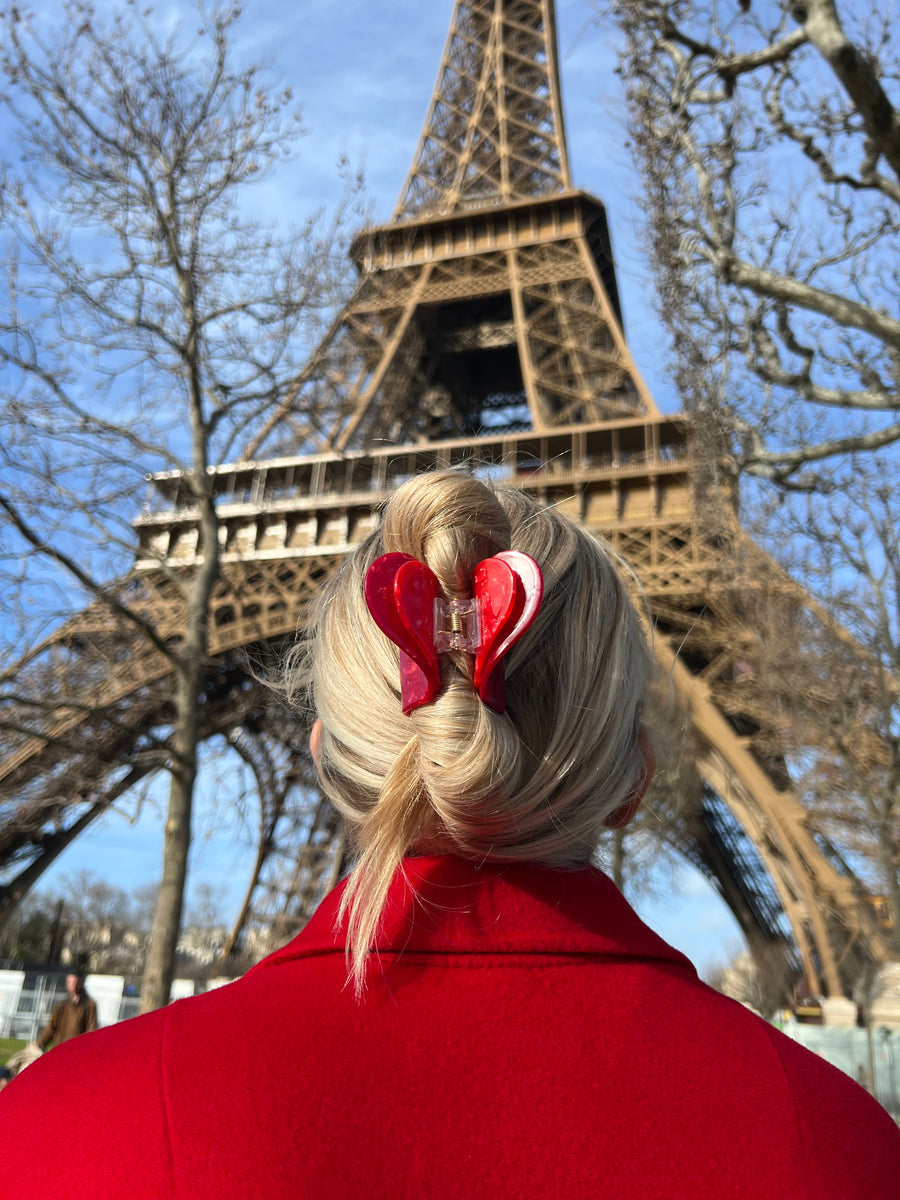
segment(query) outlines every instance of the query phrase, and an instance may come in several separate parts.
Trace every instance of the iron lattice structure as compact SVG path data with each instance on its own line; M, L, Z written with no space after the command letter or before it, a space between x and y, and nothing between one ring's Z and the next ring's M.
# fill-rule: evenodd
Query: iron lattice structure
M635 572L651 609L657 654L691 720L700 798L678 823L679 848L715 882L758 956L795 955L810 990L842 995L860 955L884 957L888 950L871 906L839 858L823 849L812 820L792 790L770 695L746 666L755 606L763 595L791 612L810 612L809 599L741 532L725 493L698 487L699 465L687 419L659 413L626 346L604 206L571 185L562 117L552 0L457 0L432 102L413 165L390 224L361 232L351 250L360 274L358 288L288 394L257 433L240 462L215 470L223 565L212 607L204 733L227 738L254 770L260 792L259 851L230 950L247 924L274 927L280 940L292 933L340 870L344 851L333 813L319 798L297 723L266 702L244 662L276 651L304 625L308 603L348 550L376 527L379 507L393 488L416 472L465 465L527 490L604 536ZM18 667L16 691L53 697L52 721L25 707L0 769L0 856L14 875L1 897L8 909L70 840L164 758L171 683L169 661L101 606L80 613ZM179 474L156 476L154 507L134 521L140 549L123 591L163 638L178 638L184 602L171 573L189 574L203 558L196 512Z

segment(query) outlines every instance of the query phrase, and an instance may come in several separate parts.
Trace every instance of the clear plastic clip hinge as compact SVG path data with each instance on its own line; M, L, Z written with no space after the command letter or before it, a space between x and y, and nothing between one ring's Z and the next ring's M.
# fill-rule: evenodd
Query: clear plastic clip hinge
M460 651L473 653L480 647L480 602L474 598L468 600L444 602L439 597L434 600L434 644L437 652Z

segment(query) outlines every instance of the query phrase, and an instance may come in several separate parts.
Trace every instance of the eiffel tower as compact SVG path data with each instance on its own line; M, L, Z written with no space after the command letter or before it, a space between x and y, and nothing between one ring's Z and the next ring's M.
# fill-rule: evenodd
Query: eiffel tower
M242 460L215 469L223 567L213 602L204 734L225 735L255 773L260 795L259 852L228 950L248 925L268 926L284 941L341 871L343 850L334 814L316 793L302 729L270 706L244 663L246 651L276 650L303 626L309 601L346 552L376 527L378 508L393 488L416 472L463 466L527 490L605 536L635 574L652 613L656 653L692 723L700 799L678 825L678 848L710 879L733 911L757 960L794 962L810 994L844 997L862 958L885 959L890 951L872 905L794 794L763 686L747 668L746 647L754 635L745 598L763 591L807 612L811 602L740 530L726 496L697 487L702 466L687 418L659 412L627 350L604 204L572 186L562 117L553 0L457 0L425 128L390 223L361 232L351 247L360 283L296 382L249 444ZM28 720L0 766L0 813L17 815L0 826L0 860L14 872L0 899L8 908L74 838L161 761L171 691L168 661L96 606L73 618L18 667L18 684L57 697L54 720L38 726ZM202 557L196 512L178 473L155 476L153 505L134 521L139 549L129 586L163 638L178 631L182 600L163 567L189 572ZM59 788L61 770L75 787Z

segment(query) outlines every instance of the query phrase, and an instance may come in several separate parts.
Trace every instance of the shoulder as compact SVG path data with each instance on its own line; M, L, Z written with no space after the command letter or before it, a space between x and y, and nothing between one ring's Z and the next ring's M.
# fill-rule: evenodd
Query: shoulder
M325 1062L334 1056L334 1042L320 1037L321 1024L299 1018L308 1009L306 988L289 967L251 971L236 983L76 1038L51 1051L8 1086L0 1097L0 1122L4 1135L3 1177L14 1182L17 1200L62 1200L82 1186L96 1200L118 1200L132 1193L137 1179L142 1200L185 1194L199 1200L226 1195L252 1195L249 1178L262 1178L282 1152L281 1137L290 1138L304 1122L295 1115L307 1103L309 1123L313 1122L320 1102L315 1088L299 1088L298 1080L309 1068L306 1058L307 1040ZM286 1128L284 1094L293 1088L301 1094ZM71 1114L90 1112L89 1137ZM239 1166L234 1162L235 1147L243 1145ZM249 1186L234 1190L238 1174ZM257 1130L246 1145L246 1129Z
M766 1036L776 1055L792 1100L794 1116L798 1129L803 1159L809 1166L809 1178L818 1184L817 1195L845 1200L862 1200L894 1194L900 1174L900 1130L885 1109L851 1078L814 1053L799 1045L772 1027L764 1024Z
M734 1163L740 1162L765 1195L764 1171L772 1187L787 1177L802 1181L819 1200L870 1200L895 1194L900 1171L900 1132L886 1111L854 1080L753 1013L695 979L658 975L655 993L653 1071L664 1096L683 1097L688 1088L693 1094L691 1146L715 1145Z
M71 1039L48 1052L17 1076L4 1090L0 1102L4 1135L4 1178L21 1200L52 1200L84 1185L97 1197L127 1195L136 1176L147 1181L142 1196L172 1195L162 1180L169 1178L165 1105L165 1083L160 1061L167 1017L165 1010ZM93 1113L91 1137L73 1123L72 1113ZM161 1180L159 1190L154 1187L154 1179Z

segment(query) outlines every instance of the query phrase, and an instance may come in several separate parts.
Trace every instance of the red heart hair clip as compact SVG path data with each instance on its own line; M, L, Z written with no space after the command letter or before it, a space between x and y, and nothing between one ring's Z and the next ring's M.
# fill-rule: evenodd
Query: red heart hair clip
M505 551L479 563L472 576L472 599L447 602L436 577L427 565L403 553L381 555L371 564L365 579L365 602L378 627L399 647L402 710L406 714L432 700L440 688L439 653L460 649L475 654L473 681L482 701L497 712L505 711L505 683L502 659L536 619L543 595L543 578L539 565L523 552Z

